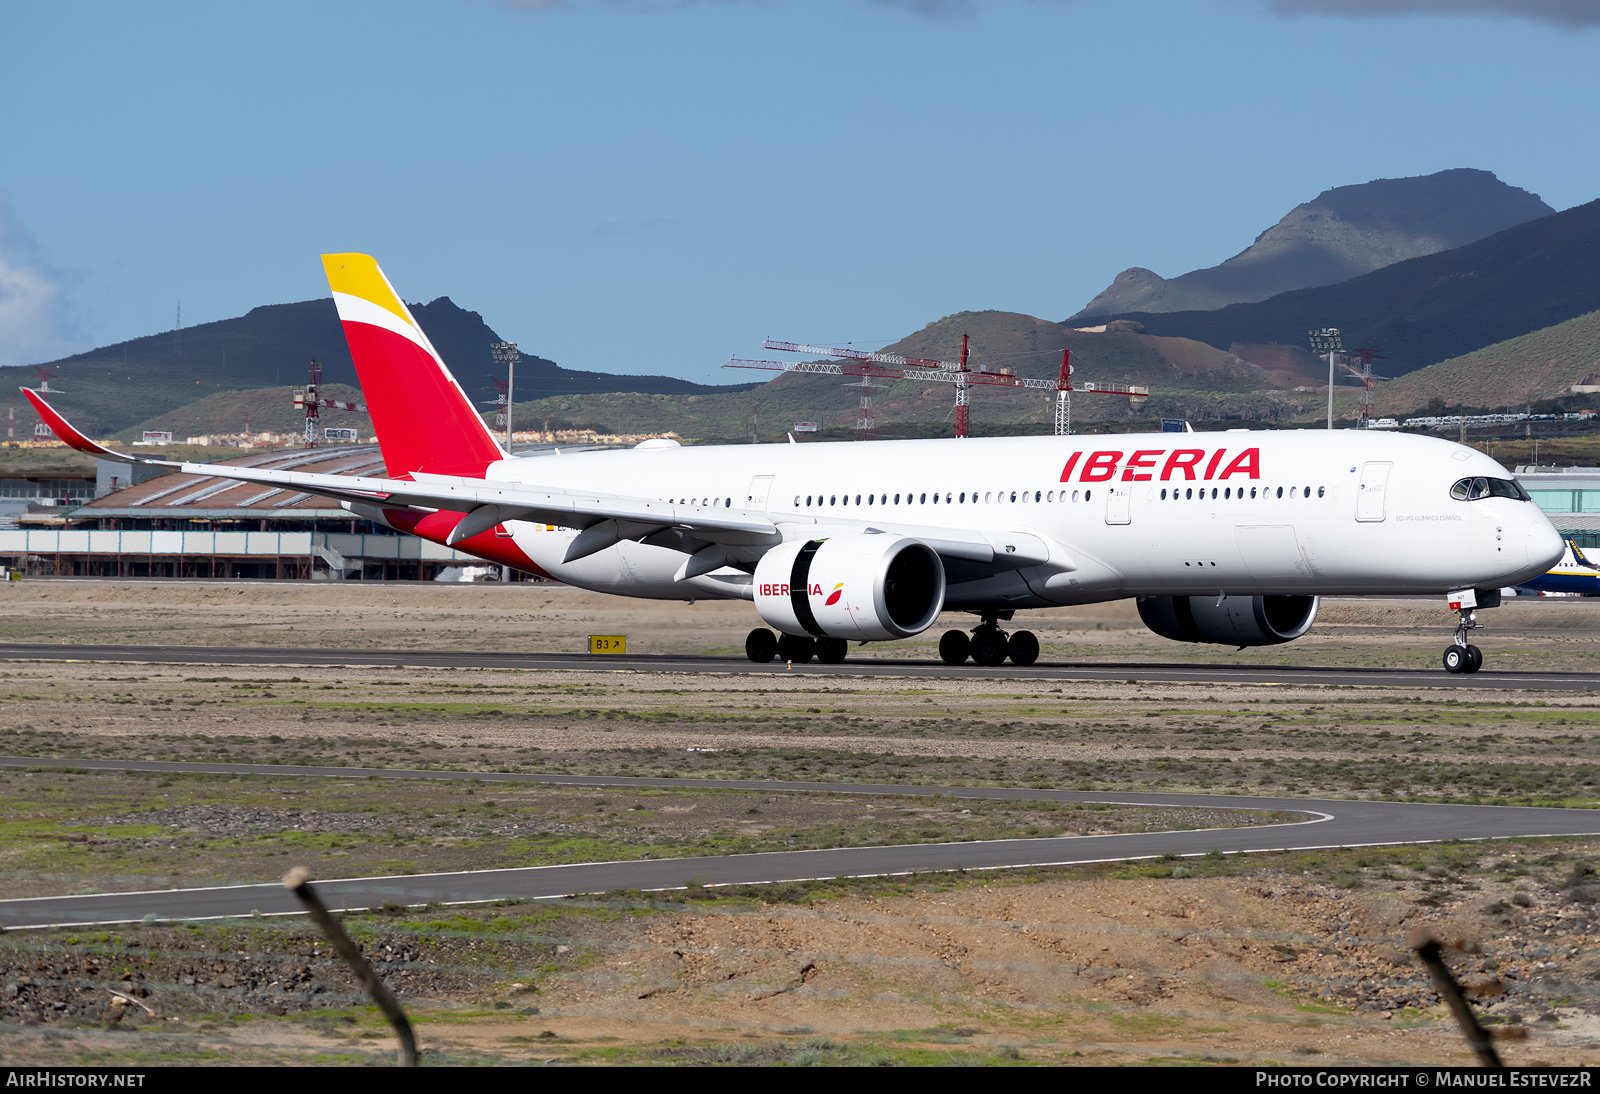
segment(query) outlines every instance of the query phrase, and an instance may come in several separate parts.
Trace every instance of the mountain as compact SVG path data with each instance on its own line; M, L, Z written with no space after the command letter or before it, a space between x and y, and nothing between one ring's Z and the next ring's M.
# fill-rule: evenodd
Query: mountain
M1331 189L1294 208L1276 224L1260 234L1249 248L1219 265L1168 279L1138 266L1124 271L1072 319L1135 312L1158 313L1221 308L1232 303L1261 301L1286 291L1334 284L1404 260L1456 248L1555 211L1536 195L1501 182L1489 171L1456 168L1421 177L1379 180Z
M1435 398L1447 406L1518 407L1544 399L1560 399L1573 384L1600 385L1595 373L1600 370L1600 311L1596 311L1414 371L1373 389L1375 412L1385 415L1406 415L1427 406ZM1374 371L1382 373L1385 362L1374 362Z
M1121 317L1142 323L1151 334L1188 338L1222 348L1238 343L1304 345L1308 329L1338 327L1347 348L1372 347L1385 355L1382 372L1400 375L1600 309L1600 200L1513 227L1465 246L1400 262L1334 285L1286 292L1262 302L1237 304L1214 310L1161 313L1130 313Z
M359 385L332 299L318 300L256 307L243 316L130 340L51 362L46 368L57 367L49 385L65 392L57 401L61 410L92 436L109 436L170 415L196 401L219 393L277 387L285 407L290 403L288 388L304 385L311 357L322 363L324 384ZM470 398L481 404L491 402L497 393L491 374L501 374L488 347L503 340L480 316L445 297L409 307ZM623 391L669 394L712 392L723 389L662 376L625 376L566 369L549 360L521 352L516 369L517 392L523 395ZM0 382L37 387L39 376L29 367L0 368ZM197 423L217 417L204 412L186 419ZM217 424L197 432L223 428Z

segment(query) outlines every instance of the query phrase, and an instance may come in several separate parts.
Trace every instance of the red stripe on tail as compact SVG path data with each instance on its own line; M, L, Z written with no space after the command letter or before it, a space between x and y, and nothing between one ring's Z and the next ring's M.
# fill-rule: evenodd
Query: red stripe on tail
M416 472L481 478L487 465L504 457L454 378L430 354L409 339L380 327L360 322L342 323L390 477L407 480Z

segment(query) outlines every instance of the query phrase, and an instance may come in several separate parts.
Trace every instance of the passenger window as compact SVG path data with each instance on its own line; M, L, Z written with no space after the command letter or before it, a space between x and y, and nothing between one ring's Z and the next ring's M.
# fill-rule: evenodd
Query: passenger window
M966 500L966 493L962 492L959 496L959 501L964 504Z
M898 505L900 502L900 496L898 493L894 495L894 504Z
M1193 492L1192 488L1185 488L1185 499L1188 500L1193 498Z
M1167 491L1164 487L1160 492L1160 500L1167 500Z
M855 499L855 504L859 506L861 503L861 496L856 494Z
M992 494L986 491L984 498L985 503L991 502L992 498Z
M1250 493L1251 499L1255 499L1257 495L1257 488L1252 486Z
M1016 492L1011 492L1010 500L1014 504L1017 500L1017 496Z
M1089 501L1092 495L1092 491L1086 490L1084 494L1084 498L1085 502Z
M1324 497L1325 493L1325 487L1319 486L1317 489L1317 496L1320 498Z
M1276 497L1281 499L1283 496L1283 488L1279 486L1276 490Z
M1074 490L1072 494L1072 501L1076 503L1079 499L1079 491Z

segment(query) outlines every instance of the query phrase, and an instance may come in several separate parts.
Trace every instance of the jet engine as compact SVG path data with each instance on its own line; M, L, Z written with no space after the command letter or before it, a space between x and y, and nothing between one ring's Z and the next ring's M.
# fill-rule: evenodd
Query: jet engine
M914 636L932 625L944 606L945 576L939 554L921 541L884 534L850 534L842 536L785 543L767 552L758 563L753 576L755 606L763 621L785 634L857 640L887 640Z
M1241 647L1280 644L1303 636L1315 621L1320 601L1318 597L1299 595L1207 596L1149 596L1136 599L1140 617L1149 629L1160 636L1177 641L1225 644Z

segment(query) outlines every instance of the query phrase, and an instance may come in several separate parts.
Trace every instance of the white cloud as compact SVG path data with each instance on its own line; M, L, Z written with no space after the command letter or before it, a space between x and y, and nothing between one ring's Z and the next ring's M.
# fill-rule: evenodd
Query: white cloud
M1361 18L1414 15L1479 16L1514 18L1546 23L1570 29L1600 27L1600 0L1267 0L1271 9L1281 15L1328 15Z
M0 366L23 365L51 360L83 348L82 340L74 337L61 274L46 263L30 234L18 223L7 196L0 191Z

